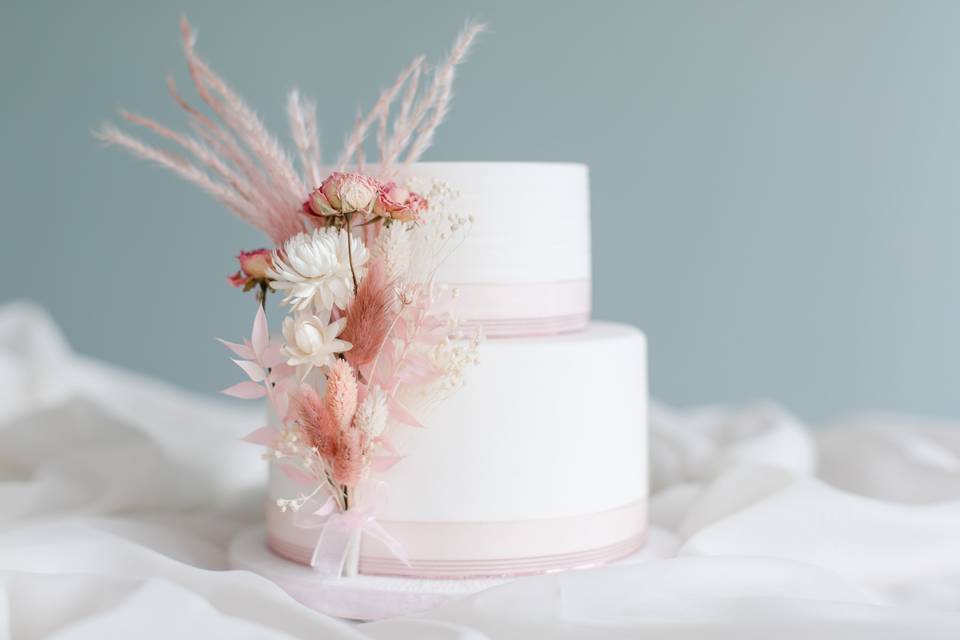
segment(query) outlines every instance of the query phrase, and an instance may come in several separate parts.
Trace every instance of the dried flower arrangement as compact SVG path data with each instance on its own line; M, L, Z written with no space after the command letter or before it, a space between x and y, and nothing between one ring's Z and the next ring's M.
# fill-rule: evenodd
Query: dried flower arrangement
M207 112L187 102L168 78L171 96L186 113L193 135L174 131L149 118L123 111L121 116L182 148L193 159L147 144L107 123L97 133L99 138L167 168L210 194L240 217L268 235L277 247L239 253L239 270L227 279L233 286L257 293L258 306L251 336L242 343L221 342L239 358L234 361L250 379L224 390L227 395L247 399L266 398L279 422L248 435L245 440L264 446L286 476L304 488L299 495L277 500L276 508L295 511L301 527L322 527L313 564L337 576L344 570L346 556L363 531L380 539L402 560L403 552L371 515L380 484L374 474L387 470L403 457L389 437L393 426L421 427L415 413L459 387L465 368L474 362L478 335L464 340L449 304L456 293L434 283L435 270L468 230L469 218L448 212L456 193L446 184L433 184L425 194L395 180L400 168L417 160L429 146L451 103L454 72L483 26L468 24L443 62L429 69L423 56L416 58L356 123L333 172L323 177L315 104L291 91L286 108L300 164L300 172L252 109L198 56L190 24L181 20L183 47L191 79ZM280 292L291 312L282 321L282 339L270 338L265 305L270 292ZM363 147L372 128L376 127L377 164L367 169Z

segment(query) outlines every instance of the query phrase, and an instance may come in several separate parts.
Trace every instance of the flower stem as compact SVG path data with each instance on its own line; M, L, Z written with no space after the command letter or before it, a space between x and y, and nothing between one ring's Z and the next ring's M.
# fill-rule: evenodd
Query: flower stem
M266 313L266 302L268 290L268 283L264 280L260 282L260 290L257 296L259 302L265 313Z
M358 282L353 263L352 248L352 236L350 222L350 215L345 215L346 225L346 229L348 237L347 239L348 257L349 263L353 284L354 295L356 295L358 290Z

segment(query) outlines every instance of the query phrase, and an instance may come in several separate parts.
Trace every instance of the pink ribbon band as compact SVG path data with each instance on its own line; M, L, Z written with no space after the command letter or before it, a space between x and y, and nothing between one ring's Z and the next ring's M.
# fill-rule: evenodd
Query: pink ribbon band
M457 291L456 313L465 329L481 328L486 336L491 338L526 337L572 332L584 329L589 322L591 309L591 282L587 279L566 281L525 283L466 283L450 283Z
M407 522L385 521L380 523L388 534L406 553L406 558L398 560L392 550L375 537L366 534L361 545L359 568L361 574L426 578L447 578L502 577L540 574L560 570L601 565L632 554L642 545L646 526L646 502L642 500L613 509L585 515L508 522ZM268 509L268 545L278 555L302 564L310 564L316 539L307 537L276 509Z

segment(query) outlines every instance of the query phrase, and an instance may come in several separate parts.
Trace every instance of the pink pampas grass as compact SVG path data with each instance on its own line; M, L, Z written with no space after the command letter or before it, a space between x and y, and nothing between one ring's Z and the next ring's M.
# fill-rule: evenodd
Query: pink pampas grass
M375 260L370 265L367 272L346 312L347 323L341 338L354 346L344 354L348 361L357 369L373 361L380 350L391 328L393 316L392 307L392 290L386 276L382 260Z
M171 96L186 113L195 136L176 132L146 117L124 112L123 118L183 148L192 159L173 154L120 131L107 123L95 133L100 139L164 166L206 191L247 222L264 232L277 244L307 229L299 208L308 192L321 182L321 160L314 102L303 100L295 89L288 97L287 114L302 169L302 176L276 138L270 133L254 110L195 52L195 35L185 17L181 19L183 53L197 93L213 115L209 116L192 106L179 94L172 80L167 80ZM433 70L430 83L420 83L427 70L422 56L417 57L384 92L367 115L358 114L355 126L347 138L337 166L342 170L364 165L364 142L371 128L376 125L380 175L387 178L396 173L396 162L415 163L431 144L435 131L448 112L456 66L462 62L483 25L467 24L447 58ZM391 124L391 111L398 98L400 103Z
M299 91L295 89L288 96L287 111L293 138L298 150L307 185L312 189L320 185L322 178L320 166L321 158L318 133L315 116L317 107L313 101L301 99Z
M447 115L452 97L452 89L456 68L465 58L476 37L486 29L483 24L468 24L458 37L453 48L445 61L434 73L433 83L427 94L430 98L425 108L416 110L419 117L412 118L411 128L418 126L416 137L410 145L404 160L405 164L416 162L433 142L435 131ZM396 144L397 154L402 149L403 145Z
M205 190L249 223L266 233L278 244L306 228L297 208L306 192L304 180L296 172L292 163L279 143L268 131L254 111L196 54L194 35L186 19L181 19L183 50L197 92L217 118L210 118L191 106L177 93L172 81L168 83L171 94L178 105L186 111L191 124L199 138L172 131L145 117L124 113L125 119L177 144L190 153L196 163L158 148L126 134L108 124L95 133L102 141L120 146L137 155L156 162ZM298 139L311 140L312 118L303 114L303 131L293 131ZM312 156L308 164L319 163L319 156ZM307 144L307 152L314 155L314 146Z
M449 110L456 67L464 60L476 38L486 27L481 24L468 23L457 39L448 57L433 70L431 81L424 92L419 93L421 77L425 68L423 56L416 58L381 95L368 114L359 118L355 127L348 137L338 165L343 171L362 162L364 140L373 124L378 123L379 168L381 177L388 178L397 172L395 165L403 157L403 165L417 161L432 143L434 134ZM387 136L388 123L391 107L401 91L403 92L398 112L393 120L391 135Z

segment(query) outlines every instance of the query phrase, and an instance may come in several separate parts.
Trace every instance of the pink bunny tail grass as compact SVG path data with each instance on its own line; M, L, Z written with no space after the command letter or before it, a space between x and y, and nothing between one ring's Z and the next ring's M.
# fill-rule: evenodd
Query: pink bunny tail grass
M304 385L291 397L293 411L299 425L302 434L310 445L317 448L322 458L327 461L334 461L337 449L338 428L336 423L323 400L315 390L311 387Z
M361 282L356 295L346 311L346 327L341 337L354 346L344 354L348 361L357 369L373 361L383 345L392 324L392 292L381 260L376 260L371 263L367 273Z
M365 462L364 455L364 435L358 428L340 432L338 439L337 448L332 463L332 474L334 482L349 489L355 487L359 482L362 476Z
M358 400L358 390L356 374L352 366L345 360L339 359L332 366L327 376L327 382L325 398L325 404L328 412L338 426L340 431L349 429L357 410Z

